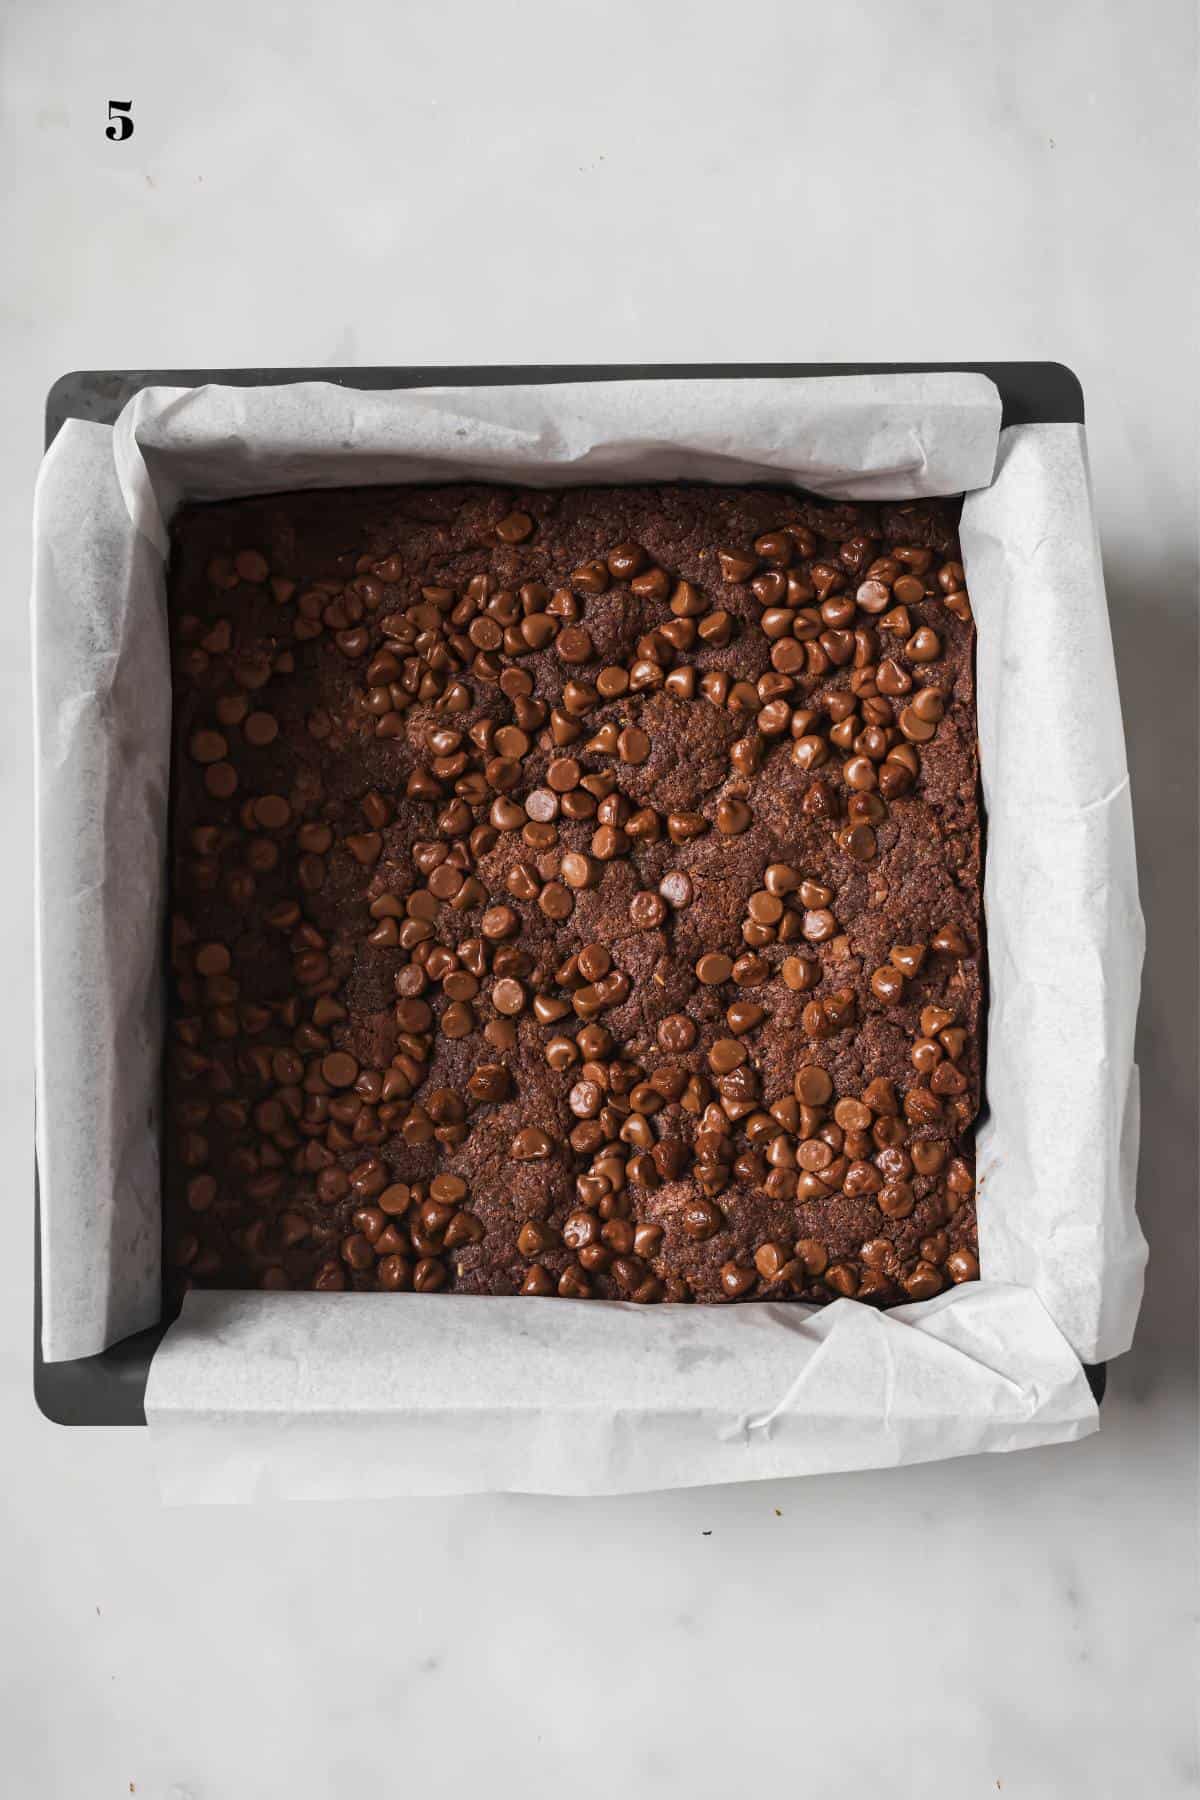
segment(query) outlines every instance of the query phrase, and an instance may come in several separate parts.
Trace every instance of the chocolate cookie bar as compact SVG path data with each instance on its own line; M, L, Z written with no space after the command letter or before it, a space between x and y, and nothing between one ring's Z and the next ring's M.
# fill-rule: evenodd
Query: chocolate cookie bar
M182 1284L671 1300L913 1301L977 1276L972 1130L981 1084L981 851L971 617L951 501L865 505L817 501L793 490L674 485L517 491L487 486L395 487L285 494L183 508L175 520L169 584L174 693L166 1206L168 1263Z

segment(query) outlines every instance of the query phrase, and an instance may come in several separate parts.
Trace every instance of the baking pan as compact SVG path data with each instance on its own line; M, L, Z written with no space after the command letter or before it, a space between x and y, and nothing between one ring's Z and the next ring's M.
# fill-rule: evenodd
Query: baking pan
M320 380L365 390L452 386L495 386L614 380L789 378L972 370L990 377L1002 396L1002 426L1032 423L1084 423L1083 390L1070 368L1055 362L955 363L788 363L551 365L145 370L84 370L65 374L52 385L45 405L45 445L47 449L67 418L112 424L128 400L146 386L267 386ZM61 1425L145 1425L144 1397L151 1359L174 1315L168 1313L155 1327L125 1339L96 1356L47 1365L41 1354L40 1217L35 1217L34 1395L43 1416ZM1101 1365L1084 1369L1097 1402L1104 1396L1106 1369ZM35 1215L39 1212L37 1171L35 1154Z

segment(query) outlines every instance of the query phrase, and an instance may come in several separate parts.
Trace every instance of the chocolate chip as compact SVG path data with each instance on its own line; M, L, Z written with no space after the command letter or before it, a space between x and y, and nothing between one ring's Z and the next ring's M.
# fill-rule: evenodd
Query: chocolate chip
M723 1264L720 1271L720 1279L722 1290L727 1297L734 1300L744 1297L757 1284L758 1274L754 1267L748 1267L731 1260Z
M553 1141L545 1131L535 1127L524 1127L516 1133L511 1142L509 1153L513 1159L519 1161L540 1160L549 1156L553 1149Z
M884 965L873 972L870 979L870 985L873 995L884 1004L889 1006L897 1004L904 996L904 978L898 969Z
M931 627L921 626L907 641L904 646L904 653L911 662L926 663L937 659L942 653L941 641Z
M231 798L238 785L238 778L236 770L231 763L224 761L216 761L206 767L204 775L204 784L208 793L215 798L226 799Z
M570 665L579 665L588 661L594 653L591 637L584 627L571 626L559 632L556 643L557 652L562 661Z
M580 764L573 758L561 757L552 760L548 766L546 777L549 788L561 795L578 786L581 774Z
M725 1222L723 1213L712 1200L700 1196L690 1200L684 1205L680 1217L681 1227L688 1236L699 1241L707 1240L723 1228Z
M667 916L667 905L660 895L652 892L640 892L634 896L630 904L630 919L637 930L642 931L656 929Z
M492 990L492 1001L498 1012L511 1016L517 1015L524 1009L526 1002L526 993L520 982L512 978L506 978L496 982Z
M802 1238L794 1246L795 1254L805 1274L811 1277L820 1277L828 1267L828 1254L825 1246L818 1239Z
M747 831L752 821L752 816L749 806L741 799L727 799L719 802L716 811L716 822L718 830L724 835L737 835Z
M653 568L646 572L638 575L631 581L631 589L634 595L641 599L658 600L665 600L671 591L670 577L660 568Z
M678 910L690 905L693 896L693 887L690 877L683 871L670 871L660 879L658 891L671 907Z
M442 1288L446 1281L446 1272L444 1264L436 1257L424 1257L417 1262L413 1270L412 1283L415 1292L435 1292Z
M586 1274L578 1264L572 1264L563 1272L558 1281L557 1292L562 1298L585 1299L591 1297L591 1284Z
M609 572L617 579L629 580L641 572L648 560L646 553L640 545L626 541L617 545L610 551L606 560Z
M617 751L620 759L624 764L635 765L643 764L649 757L651 748L650 739L645 732L635 727L627 727L620 732L617 741Z
M723 953L709 952L700 957L695 966L695 974L703 985L717 985L728 980L732 973L732 960Z
M794 956L786 959L781 968L781 974L786 986L795 992L807 992L819 985L821 978L820 963L813 959Z
M794 1081L794 1091L797 1099L807 1106L819 1107L827 1104L833 1093L832 1079L823 1068L815 1064L803 1065L797 1072Z
M900 730L910 742L917 743L927 742L934 737L937 729L935 722L922 717L912 704L901 709L898 719Z
M227 740L218 732L209 730L195 732L189 742L189 752L194 761L202 765L209 765L219 762L226 756L228 748Z
M608 586L609 574L606 564L598 561L592 561L579 566L571 575L571 584L578 593L593 596L603 593Z
M585 889L596 885L599 879L599 871L590 857L581 853L569 852L563 856L560 867L561 878L570 888Z
M565 920L573 912L575 903L574 897L569 888L558 882L550 882L544 886L538 896L538 907L549 918L559 921Z
M524 511L513 511L504 516L496 525L496 533L506 543L517 544L526 540L533 532L533 519Z
M722 579L727 583L733 584L746 582L755 571L758 565L758 557L748 552L735 549L722 549L717 552Z
M802 932L805 938L813 943L822 943L827 941L836 935L838 928L837 921L833 913L825 907L806 911L803 916Z
M343 1260L354 1270L362 1271L372 1267L375 1260L375 1253L368 1239L362 1233L354 1233L343 1239L340 1247Z
M947 1175L947 1188L952 1192L961 1196L969 1194L973 1191L975 1183L972 1171L961 1158L956 1158L951 1162Z
M265 557L257 550L247 549L237 553L233 564L239 580L254 584L261 584L266 581L269 573L269 565Z
M355 1058L344 1052L334 1052L325 1057L320 1068L324 1079L332 1088L347 1088L352 1086L358 1075L359 1067Z
M279 730L278 722L272 714L264 711L250 712L244 721L243 730L246 741L256 747L265 747L276 740Z
M875 1198L881 1211L889 1218L906 1218L912 1211L916 1201L910 1184L902 1180L894 1180L885 1182Z
M921 1260L914 1264L902 1277L902 1285L907 1295L914 1300L927 1299L940 1291L943 1285L943 1278L939 1269L927 1261Z
M478 1101L496 1102L507 1098L511 1090L511 1082L506 1069L500 1064L482 1064L473 1071L468 1082L468 1090L472 1098Z

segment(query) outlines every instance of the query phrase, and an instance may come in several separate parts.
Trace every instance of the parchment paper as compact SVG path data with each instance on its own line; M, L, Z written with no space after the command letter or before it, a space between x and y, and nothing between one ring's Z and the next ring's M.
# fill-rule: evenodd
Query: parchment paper
M1146 1246L1133 1214L1139 1115L1133 1044L1144 942L1138 898L1128 771L1082 429L1050 424L1004 431L994 483L965 500L960 537L978 629L977 678L981 770L987 819L985 887L989 973L988 1037L985 1086L989 1110L977 1133L981 1265L1036 1290L1082 1359L1095 1362L1127 1349L1140 1303Z
M999 396L989 380L967 373L781 381L763 379L568 383L550 386L364 392L318 383L259 389L220 388L144 390L127 405L115 428L115 459L132 516L141 531L166 552L164 525L178 501L341 484L444 480L503 480L560 484L628 480L797 481L811 491L858 498L936 495L984 485L992 475L1000 416Z
M170 711L169 658L160 556L130 525L113 464L111 428L72 421L45 458L36 493L32 631L35 698L35 1020L36 1136L41 1208L43 1352L50 1361L89 1355L159 1319L160 1176L158 1138L164 1011L162 949Z
M1017 427L997 441L998 397L978 376L801 382L661 383L364 395L334 388L150 390L129 405L115 429L68 424L48 456L38 491L34 615L39 697L39 1126L47 1357L84 1355L148 1322L156 1310L158 1181L153 1135L161 1013L158 960L166 754L163 523L179 498L348 482L476 476L532 482L657 477L792 480L818 492L899 497L969 488L962 538L979 630L980 736L989 818L987 894L991 992L987 1084L993 1111L980 1136L982 1284L883 1315L845 1301L826 1309L583 1306L437 1296L192 1295L153 1363L147 1405L172 1497L240 1498L254 1492L602 1491L887 1464L1078 1436L1095 1427L1095 1410L1078 1364L1125 1348L1136 1316L1144 1249L1131 1206L1137 1095L1131 1048L1142 944L1120 723L1081 433L1074 427Z
M885 1313L845 1300L823 1310L791 1305L647 1307L618 1303L429 1296L395 1307L391 1295L194 1294L154 1360L147 1403L164 1497L173 1502L515 1491L583 1495L890 1466L982 1451L1007 1451L1087 1436L1096 1426L1095 1406L1078 1362L1030 1289L974 1286Z

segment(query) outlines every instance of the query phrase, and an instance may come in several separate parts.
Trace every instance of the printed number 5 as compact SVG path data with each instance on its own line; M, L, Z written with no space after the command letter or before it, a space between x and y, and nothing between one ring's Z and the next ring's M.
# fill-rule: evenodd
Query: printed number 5
M134 123L130 115L133 103L111 100L108 104L108 117L111 122L106 128L106 138L116 142L125 141L133 134Z

